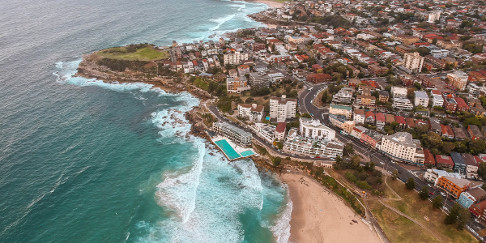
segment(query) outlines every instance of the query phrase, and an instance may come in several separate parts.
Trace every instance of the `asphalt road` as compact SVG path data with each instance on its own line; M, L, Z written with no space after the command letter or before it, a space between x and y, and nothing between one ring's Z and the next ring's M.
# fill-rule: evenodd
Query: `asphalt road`
M397 170L399 179L405 182L410 178L414 179L416 187L414 188L418 191L422 190L423 187L427 186L429 191L433 193L430 199L441 194L441 190L421 180L409 170L404 168L398 163L393 161L388 157L379 151L368 146L362 143L357 139L348 135L344 135L340 133L340 129L330 124L328 118L329 114L327 109L315 107L312 101L322 87L325 87L324 83L313 87L311 91L309 87L306 91L303 91L299 97L299 108L301 112L310 113L314 118L319 120L324 124L336 131L336 138L345 143L351 143L356 151L369 157L371 161L377 166L391 173ZM456 202L449 196L444 198L444 205L443 210L448 211ZM467 226L477 232L485 228L482 224L472 220Z

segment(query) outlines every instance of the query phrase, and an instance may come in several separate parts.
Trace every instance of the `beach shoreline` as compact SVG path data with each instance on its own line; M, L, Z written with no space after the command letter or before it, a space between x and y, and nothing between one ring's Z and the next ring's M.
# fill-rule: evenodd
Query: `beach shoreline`
M284 2L282 2L271 0L244 0L247 2L253 2L266 4L269 8L279 8L284 6Z
M290 224L290 242L381 242L379 237L370 226L366 224L362 221L362 217L358 215L349 207L336 195L306 175L301 173L282 173L279 177L281 181L287 185L292 203L293 207Z

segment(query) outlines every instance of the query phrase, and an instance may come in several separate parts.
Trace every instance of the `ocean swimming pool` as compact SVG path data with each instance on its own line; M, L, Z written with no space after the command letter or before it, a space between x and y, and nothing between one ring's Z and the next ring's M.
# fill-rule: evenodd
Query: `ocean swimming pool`
M241 157L241 155L237 153L229 143L225 139L221 139L223 140L215 141L215 143L224 153L230 160L233 160Z

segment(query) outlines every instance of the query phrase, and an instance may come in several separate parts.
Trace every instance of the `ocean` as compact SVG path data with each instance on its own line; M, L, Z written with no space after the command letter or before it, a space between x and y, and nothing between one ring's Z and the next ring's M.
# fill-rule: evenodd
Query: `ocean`
M202 40L241 28L262 26L245 15L265 10L266 6L258 3L212 0L75 1L71 0L13 1L0 0L0 170L0 242L287 242L290 232L289 220L292 207L286 187L272 176L258 171L250 159L229 163L215 147L203 139L188 135L190 127L183 115L200 101L187 93L170 94L146 84L108 84L98 80L90 80L73 76L83 54L109 47L137 43L153 43L159 45L169 45L174 39L180 43Z

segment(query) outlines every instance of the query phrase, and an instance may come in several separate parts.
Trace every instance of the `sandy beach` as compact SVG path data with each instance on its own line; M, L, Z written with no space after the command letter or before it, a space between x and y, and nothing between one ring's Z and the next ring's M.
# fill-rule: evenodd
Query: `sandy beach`
M263 3L267 5L271 8L279 8L284 6L284 4L285 3L276 1L268 0L246 0L244 1L254 2Z
M290 196L293 203L293 209L291 217L291 231L290 242L341 242L382 242L377 235L367 224L363 223L360 216L358 215L334 194L326 191L320 184L301 174L294 174L286 173L281 175L282 181L288 185Z

